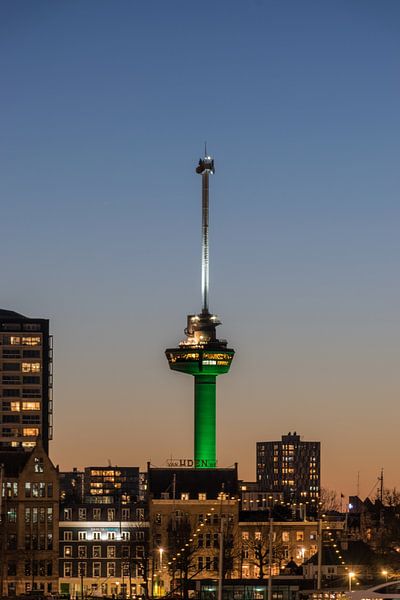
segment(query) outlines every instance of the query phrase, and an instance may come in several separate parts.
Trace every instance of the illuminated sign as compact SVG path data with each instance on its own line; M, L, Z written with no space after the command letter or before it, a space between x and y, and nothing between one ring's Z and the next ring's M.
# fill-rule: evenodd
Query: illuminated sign
M167 467L174 468L217 468L217 460L201 459L177 458L171 458L166 460Z

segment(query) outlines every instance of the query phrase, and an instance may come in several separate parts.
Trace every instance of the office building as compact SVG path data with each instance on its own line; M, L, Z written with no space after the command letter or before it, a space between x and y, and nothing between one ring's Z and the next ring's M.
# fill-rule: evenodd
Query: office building
M320 442L312 441L302 441L299 434L290 432L286 435L283 435L280 441L257 442L256 448L257 456L257 481L261 490L267 490L272 493L281 492L286 502L297 503L317 504L320 496Z
M0 309L0 416L1 420L0 431L0 449L19 448L30 450L35 446L37 438L41 438L44 450L48 453L49 442L52 438L52 339L49 333L49 320L29 318L12 311Z
M64 472L60 473L60 482L62 497L64 498L68 497L75 498L81 502L90 503L108 504L120 502L125 502L144 500L143 491L143 481L138 467L120 467L108 465L99 467L87 467L81 471L75 468L69 472Z

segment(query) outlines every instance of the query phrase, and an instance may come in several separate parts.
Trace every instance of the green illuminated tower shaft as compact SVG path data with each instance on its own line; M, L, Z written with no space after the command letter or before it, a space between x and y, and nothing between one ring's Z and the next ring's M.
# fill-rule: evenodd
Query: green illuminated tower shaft
M208 306L209 278L209 248L208 244L209 210L209 175L214 173L214 162L211 157L205 156L199 163L196 172L202 175L202 268L201 277L202 299L202 310L199 315L188 315L185 333L187 338L179 344L179 348L167 349L166 353L171 369L194 376L194 456L196 468L216 468L216 376L228 372L234 355L234 350L227 348L227 342L216 338L216 328L220 323L218 317L209 313Z
M216 375L195 375L194 382L195 401L194 416L194 453L195 463L199 469L205 462L205 466L216 466Z

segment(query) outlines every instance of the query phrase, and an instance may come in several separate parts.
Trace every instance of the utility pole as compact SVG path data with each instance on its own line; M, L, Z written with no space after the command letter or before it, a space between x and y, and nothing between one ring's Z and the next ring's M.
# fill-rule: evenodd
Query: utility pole
M317 590L321 589L322 576L321 572L322 566L322 550L323 546L322 541L322 520L320 516L318 523L318 551L317 558L318 556L317 573Z
M268 600L272 600L272 567L273 555L272 557L273 551L273 521L272 517L270 517L269 524L270 524L269 531L269 567L268 590Z
M218 587L218 600L222 600L223 580L224 572L223 574L224 551L224 518L221 517L220 523L219 544L220 548L219 559L219 567L218 572L219 570Z

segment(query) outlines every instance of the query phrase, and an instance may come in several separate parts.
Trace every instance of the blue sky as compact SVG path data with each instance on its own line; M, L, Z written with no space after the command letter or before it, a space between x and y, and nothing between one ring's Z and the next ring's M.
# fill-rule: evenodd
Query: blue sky
M63 468L112 461L117 464L162 464L167 457L192 455L192 381L169 371L162 351L182 338L186 314L200 309L200 180L193 171L206 139L217 166L211 186L211 308L223 319L221 333L237 351L230 375L219 380L219 460L224 466L238 460L243 478L255 475L255 441L278 438L291 429L323 443L323 484L352 493L360 470L361 491L367 493L384 465L389 486L400 485L394 449L399 415L399 283L400 27L400 7L398 1L219 2L209 6L193 2L80 1L4 1L0 8L0 198L0 244L3 260L0 306L30 315L50 317L55 340L55 435L51 456Z

